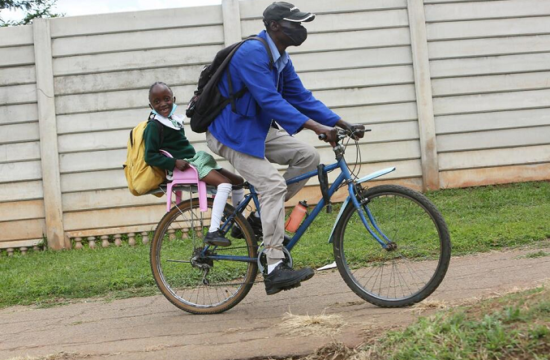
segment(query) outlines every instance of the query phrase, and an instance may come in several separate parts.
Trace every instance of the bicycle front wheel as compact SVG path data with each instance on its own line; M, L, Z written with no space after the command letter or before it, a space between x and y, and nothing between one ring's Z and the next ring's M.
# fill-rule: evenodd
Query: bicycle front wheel
M406 187L391 185L384 185L365 190L361 197L366 200L363 212L368 219L367 209L372 216L370 223L373 230L372 220L391 243L388 249L384 249L368 232L362 222L358 212L352 203L348 204L336 228L333 246L336 262L340 273L350 288L359 296L370 303L383 307L401 307L411 305L428 297L439 285L444 277L449 265L451 253L451 246L449 233L443 217L433 204L423 195ZM382 235L375 231L379 238L384 240Z
M200 213L198 199L191 199L180 203L164 216L159 223L151 243L150 260L154 278L161 292L169 301L182 310L195 314L211 314L224 312L236 305L247 295L254 283L257 272L257 262L227 260L214 260L211 256L225 256L247 258L257 258L257 245L253 232L245 218L240 214L235 214L235 223L239 225L244 239L230 238L230 231L225 235L233 243L228 247L211 247L204 251L203 239L210 225L213 200L208 198L208 211ZM233 207L226 204L223 218L228 218L234 211Z

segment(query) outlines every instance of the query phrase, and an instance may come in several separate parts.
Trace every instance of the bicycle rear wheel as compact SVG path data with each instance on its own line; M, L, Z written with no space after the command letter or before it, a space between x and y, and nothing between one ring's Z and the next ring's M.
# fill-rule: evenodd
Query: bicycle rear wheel
M365 190L361 197L368 200L366 205L378 227L393 244L394 249L386 250L367 232L354 205L349 203L336 227L333 246L336 262L340 273L350 288L359 296L370 303L383 307L403 307L421 301L431 294L441 283L449 266L451 251L450 235L443 217L433 204L422 194L402 186L384 185Z
M203 237L209 229L213 200L208 198L208 212L200 212L198 200L193 199L182 202L173 208L159 222L151 244L150 261L154 278L162 294L179 309L195 314L211 314L224 312L236 305L247 295L253 285L257 272L257 262L250 262L226 260L215 260L208 257L217 255L236 256L257 258L257 244L252 230L245 219L241 214L236 214L234 222L240 226L244 239L231 238L230 231L225 235L233 244L228 247L211 247L204 253ZM224 218L228 217L235 209L226 203Z

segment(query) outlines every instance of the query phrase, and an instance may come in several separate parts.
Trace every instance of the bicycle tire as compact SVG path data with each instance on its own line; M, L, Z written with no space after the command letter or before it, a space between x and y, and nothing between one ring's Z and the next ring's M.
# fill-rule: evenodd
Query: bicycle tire
M176 307L193 314L214 314L226 311L238 304L248 293L252 287L257 274L257 263L232 261L228 260L196 259L204 248L202 237L208 230L213 200L208 198L208 211L203 213L198 210L199 204L197 199L186 200L175 206L161 219L155 231L150 250L150 263L154 279L161 293ZM243 239L232 238L229 230L225 236L233 243L228 247L211 247L207 250L213 254L243 256L257 258L257 245L252 229L242 214L236 214L234 218L242 231ZM224 217L234 212L234 208L227 203L224 210ZM208 267L207 276L204 269L199 267Z
M350 202L344 211L335 229L333 248L335 259L340 273L347 284L358 296L372 304L382 307L405 307L421 301L433 293L443 280L449 266L451 254L450 236L444 218L434 205L422 194L405 187L394 185L382 185L365 190L360 198L367 199L366 205L372 214L378 226L390 240L396 244L396 249L392 251L385 250L367 231L362 223L354 205ZM391 267L385 268L387 262L391 262ZM387 214L394 215L388 218Z

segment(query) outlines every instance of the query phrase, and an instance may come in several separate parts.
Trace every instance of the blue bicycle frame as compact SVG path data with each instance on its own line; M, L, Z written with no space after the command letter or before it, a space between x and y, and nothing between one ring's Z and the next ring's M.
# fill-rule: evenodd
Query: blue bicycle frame
M335 163L324 167L324 172L328 173L338 168L342 171L327 191L330 199L344 181L347 183L349 195L342 205L329 238L329 242L332 242L334 231L347 205L350 201L358 211L363 224L367 230L382 247L386 248L391 241L379 228L374 218L365 203L360 203L356 192L355 185L382 176L395 170L395 167L384 169L368 175L354 182L343 156ZM325 201L322 197L313 210L304 220L286 247L290 252L298 242L301 237L325 205ZM260 205L257 193L252 185L249 185L250 192L236 208L235 213L241 213L248 205L253 200L256 207L260 213ZM242 256L216 255L208 255L208 258L216 260L225 260L247 262L256 262L258 258L253 258ZM302 181L318 175L318 170L315 170L288 180L287 185ZM221 227L221 232L226 233L231 225L234 216L232 213ZM203 252L206 254L207 247Z

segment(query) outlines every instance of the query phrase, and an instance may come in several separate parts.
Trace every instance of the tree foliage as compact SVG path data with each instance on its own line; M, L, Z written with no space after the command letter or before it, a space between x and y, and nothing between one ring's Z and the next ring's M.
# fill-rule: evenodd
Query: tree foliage
M32 23L33 19L38 18L52 18L65 16L62 14L52 13L52 7L56 4L57 0L0 0L0 10L21 10L24 12L24 16L22 20L19 21L3 20L0 14L0 26L6 26L27 25Z

